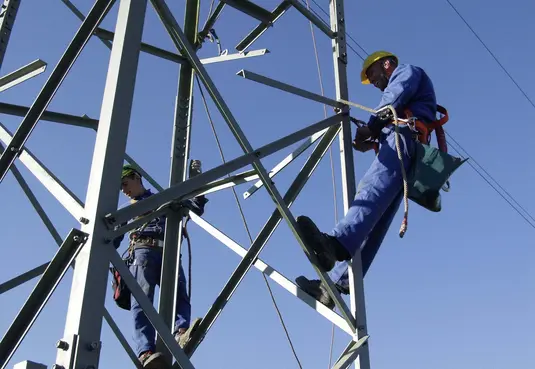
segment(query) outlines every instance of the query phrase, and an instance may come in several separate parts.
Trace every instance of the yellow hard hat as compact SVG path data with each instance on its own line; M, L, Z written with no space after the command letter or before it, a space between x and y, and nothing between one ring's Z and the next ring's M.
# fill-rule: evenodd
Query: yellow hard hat
M363 84L370 84L370 82L366 74L367 71L370 66L377 61L383 58L391 56L392 57L396 58L396 62L398 60L397 56L387 51L376 51L368 56L364 61L361 73L361 80Z

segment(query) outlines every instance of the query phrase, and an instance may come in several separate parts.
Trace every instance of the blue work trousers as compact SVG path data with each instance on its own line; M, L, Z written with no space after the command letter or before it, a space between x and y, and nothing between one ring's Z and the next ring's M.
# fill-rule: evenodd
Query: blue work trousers
M133 263L130 267L130 271L136 279L140 286L152 303L154 299L155 286L160 284L161 269L162 263L162 248L153 247L135 249ZM138 302L132 295L131 302L131 309L134 325L134 338L136 353L138 357L145 351L155 351L155 330L149 321ZM190 323L191 313L191 308L190 301L187 291L185 274L181 264L180 269L178 296L176 303L177 316L175 322L174 332L181 328L188 328Z
M395 134L393 130L386 129L381 134L379 139L380 147L378 154L365 174L359 184L355 198L345 216L329 234L335 237L353 256L360 247L364 274L367 272L386 234L403 198L403 182L400 163L397 152L395 141ZM410 172L415 145L411 132L408 128L401 128L400 143L403 161L406 172ZM348 262L340 262L328 273L333 282L343 287L348 287Z

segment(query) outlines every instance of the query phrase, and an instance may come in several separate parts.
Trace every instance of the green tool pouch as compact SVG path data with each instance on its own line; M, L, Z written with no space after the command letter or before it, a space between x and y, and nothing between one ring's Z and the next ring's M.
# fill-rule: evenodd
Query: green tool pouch
M446 183L450 177L467 159L463 159L453 156L434 147L416 141L416 148L411 170L408 174L408 198L427 209L434 212L439 212L441 209L441 199L440 190Z

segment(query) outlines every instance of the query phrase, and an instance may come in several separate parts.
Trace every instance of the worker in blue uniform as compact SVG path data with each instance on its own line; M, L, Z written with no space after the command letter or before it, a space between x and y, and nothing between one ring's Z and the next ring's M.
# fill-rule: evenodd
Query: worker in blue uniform
M378 251L403 198L403 179L395 142L395 130L392 120L372 114L367 124L357 129L353 144L354 149L360 152L365 152L375 147L373 141L378 140L379 150L373 162L359 184L356 195L345 216L329 233L320 232L311 219L305 216L297 217L297 223L306 244L312 248L317 260L317 266L328 274L339 291L345 294L349 293L348 271L349 261L360 248L364 275L366 273ZM362 84L372 84L382 92L382 98L376 110L392 104L400 118L405 117L405 113L408 109L413 116L426 123L435 121L437 113L437 105L433 84L423 69L413 65L398 63L398 59L394 54L384 51L376 51L365 59L361 73ZM321 282L301 276L296 279L297 284L306 292L328 307L333 308L334 302ZM415 143L413 133L408 126L400 126L400 139L402 158L407 174L411 168L411 160L415 151Z
M152 303L154 298L155 286L160 284L163 247L166 220L166 216L159 216L144 225L130 232L129 256L128 261L128 268ZM134 338L136 353L144 368L151 369L161 369L167 367L162 353L155 351L155 330L146 316L136 299L132 295L131 302L131 307L134 329ZM199 317L190 325L191 311L191 303L187 292L185 275L181 262L179 268L179 279L178 294L176 304L176 317L173 334L181 347L185 346L200 323ZM152 195L151 190L144 187L141 174L131 165L124 165L122 173L121 191L134 202L142 200ZM209 201L203 196L199 196L192 199L181 201L181 205L191 210L199 216L203 214L205 204ZM201 163L197 159L190 163L189 174L190 178L201 173ZM124 236L114 239L114 246L118 248Z

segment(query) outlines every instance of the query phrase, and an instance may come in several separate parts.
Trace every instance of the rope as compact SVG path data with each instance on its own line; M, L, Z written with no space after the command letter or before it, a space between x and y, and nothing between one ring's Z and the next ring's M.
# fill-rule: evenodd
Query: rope
M301 363L298 357L294 346L281 313L270 286L269 282L263 272L262 275L269 293L273 304L278 316L293 354L300 369L302 369ZM226 160L213 122L202 87L197 75L195 75L204 107L216 141L223 163L226 163ZM232 187L232 191L247 234L251 244L254 242L240 202L234 187Z
M520 215L531 227L535 228L535 224L531 222L529 218L533 219L533 216L521 206L519 204L494 178L487 173L490 178L513 200L511 201L508 199L473 165L474 157L468 156L472 159L467 162L477 174L491 186L495 191L499 195ZM503 65L470 25L450 1L446 0L450 6L457 14L478 40L485 48L511 80L532 106L535 107L535 105L525 92L514 79ZM346 37L350 39L361 49L367 54L368 54L350 34L346 32ZM329 14L314 0L312 0L321 11L328 16ZM348 44L347 46L360 58L365 59ZM514 203L529 216L526 217L514 204ZM327 24L324 19L312 10L325 24ZM451 139L455 141L452 135L446 132L446 133ZM466 152L462 147L459 143L459 147ZM462 156L462 154L457 149L456 151ZM486 172L483 167L480 166L484 172ZM349 105L356 106L348 102Z

